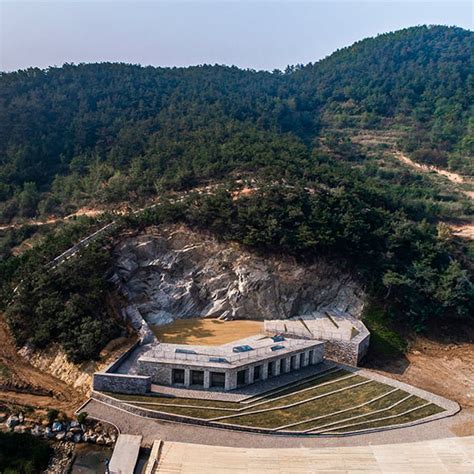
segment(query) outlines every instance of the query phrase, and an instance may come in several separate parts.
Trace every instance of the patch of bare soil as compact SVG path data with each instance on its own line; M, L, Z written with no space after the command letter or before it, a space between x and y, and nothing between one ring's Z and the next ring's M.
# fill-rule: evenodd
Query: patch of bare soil
M10 404L26 405L40 408L53 407L68 413L73 411L80 404L82 395L76 392L62 381L48 374L39 371L31 365L18 354L15 344L4 318L0 314L0 368L0 400Z
M464 408L474 409L474 344L469 342L443 344L443 343L422 338L418 338L413 344L409 352L404 358L372 364L376 370L388 376L456 401ZM472 426L472 434L474 433L474 426Z

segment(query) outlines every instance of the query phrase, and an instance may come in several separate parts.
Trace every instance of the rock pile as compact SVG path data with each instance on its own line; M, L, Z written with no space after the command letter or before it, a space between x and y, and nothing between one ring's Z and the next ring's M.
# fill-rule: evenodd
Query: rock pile
M24 415L20 413L8 416L4 422L5 427L11 431L19 433L29 433L35 436L43 437L55 441L75 443L87 442L110 446L114 444L117 438L117 434L114 428L107 427L100 423L92 423L82 424L77 421L64 422L58 421L54 421L51 423L45 422L41 424L25 420Z

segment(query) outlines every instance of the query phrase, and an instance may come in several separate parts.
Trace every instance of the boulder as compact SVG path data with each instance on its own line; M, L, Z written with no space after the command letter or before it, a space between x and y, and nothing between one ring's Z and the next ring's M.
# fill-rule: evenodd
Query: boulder
M31 434L34 436L41 436L44 434L44 430L40 425L36 424L35 424L31 431Z
M6 428L12 429L16 426L20 424L20 422L18 416L14 415L10 415L12 416L9 416L5 423L5 425L8 427Z
M14 427L13 430L16 433L25 433L29 432L29 427L28 427L24 425L18 425Z
M82 441L82 435L79 433L75 433L73 437L73 441L74 443L78 443Z
M61 441L65 439L66 435L67 434L63 431L58 433L55 435L55 438L59 441Z
M61 422L57 421L55 421L54 423L53 421L52 428L51 426L53 432L59 432L64 430L64 426Z

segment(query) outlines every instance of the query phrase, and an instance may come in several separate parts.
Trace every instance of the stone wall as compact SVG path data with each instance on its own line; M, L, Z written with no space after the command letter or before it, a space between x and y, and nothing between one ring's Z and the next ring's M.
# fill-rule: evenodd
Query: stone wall
M151 388L151 378L143 375L132 375L115 373L119 366L128 358L135 348L139 345L140 341L138 341L113 362L102 371L93 374L93 389L96 390L114 393L118 393L139 394L149 392Z
M93 379L93 389L96 391L101 391L114 393L137 394L144 394L150 391L151 387L151 378L147 376L130 375L107 373L95 373Z

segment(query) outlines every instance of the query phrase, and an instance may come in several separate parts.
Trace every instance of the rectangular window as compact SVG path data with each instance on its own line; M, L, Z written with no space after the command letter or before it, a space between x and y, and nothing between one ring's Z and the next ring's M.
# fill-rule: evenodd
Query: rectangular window
M313 363L314 351L315 350L310 350L309 353L309 359L308 363L311 365Z
M185 373L184 369L172 369L172 382L175 384L184 384L184 381Z
M304 358L305 354L303 351L302 354L301 352L299 356L300 358L300 367L303 367L304 365Z
M274 371L274 367L275 365L274 361L272 361L268 363L268 377L273 377L275 373Z
M225 380L226 376L225 373L217 372L211 372L210 375L210 386L213 387L225 387Z
M238 386L245 385L246 383L246 370L242 370L237 372L237 384Z
M191 384L194 385L198 385L203 386L204 384L204 371L192 370L191 373Z

